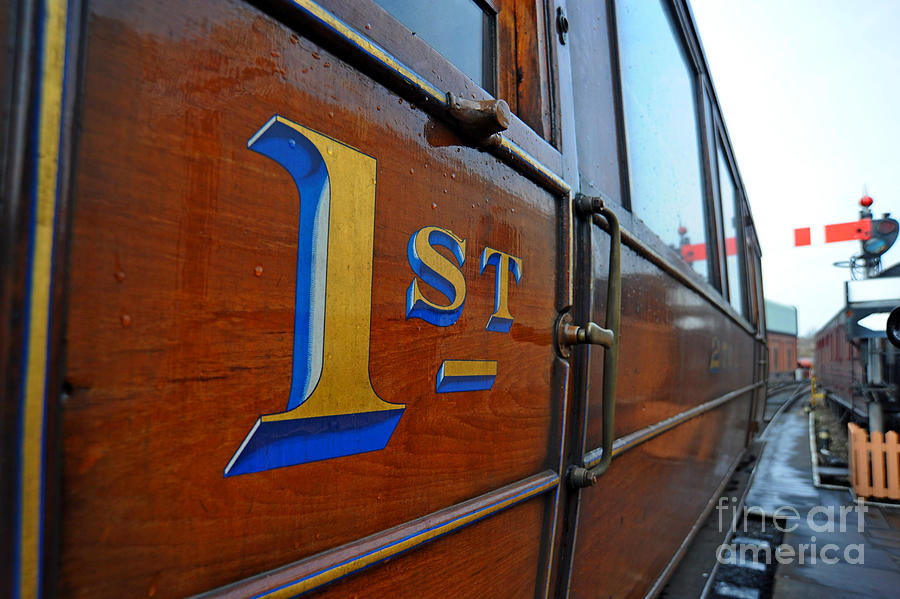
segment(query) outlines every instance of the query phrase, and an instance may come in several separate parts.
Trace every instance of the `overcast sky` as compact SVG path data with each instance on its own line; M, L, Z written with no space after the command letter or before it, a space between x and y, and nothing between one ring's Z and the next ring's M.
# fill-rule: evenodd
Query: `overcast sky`
M823 326L843 306L843 284L850 272L831 265L860 250L856 241L801 248L793 247L793 228L807 226L816 228L857 219L864 184L873 200L876 216L886 211L900 217L900 0L690 0L761 241L766 298L797 306L801 335ZM885 268L900 261L900 242L882 258Z

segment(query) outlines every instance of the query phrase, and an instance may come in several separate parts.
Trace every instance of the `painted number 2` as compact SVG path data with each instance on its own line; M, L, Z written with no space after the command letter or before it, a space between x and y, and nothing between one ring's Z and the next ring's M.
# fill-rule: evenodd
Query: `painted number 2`
M278 162L291 176L299 193L299 226L292 377L286 411L260 416L224 470L227 477L382 449L386 446L406 407L385 402L375 394L368 375L376 166L375 159L276 114L247 142L248 148Z

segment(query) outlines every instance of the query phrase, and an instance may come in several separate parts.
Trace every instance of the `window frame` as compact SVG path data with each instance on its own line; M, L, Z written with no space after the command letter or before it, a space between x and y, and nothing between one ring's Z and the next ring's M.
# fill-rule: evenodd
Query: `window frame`
M482 13L481 31L483 47L483 52L481 57L482 81L477 81L468 76L454 61L442 54L440 50L429 43L425 37L414 32L398 17L382 4L382 0L371 0L374 4L402 27L420 39L441 57L489 94L496 97L499 82L498 69L498 59L500 48L498 37L498 19L499 7L496 0L465 0L476 6Z
M702 149L706 200L708 207L707 212L708 248L711 271L710 275L712 286L727 300L727 282L724 275L726 271L726 253L724 243L725 236L723 226L723 219L720 192L721 187L717 165L716 142L718 131L716 123L717 114L713 107L713 96L710 90L711 86L707 77L701 75L702 98L701 100L704 112L704 119L702 125L704 129Z
M716 154L715 169L720 179L718 153L721 148L734 185L734 212L737 222L735 227L737 237L735 242L738 252L738 280L741 293L741 309L734 308L742 316L750 322L750 311L748 287L748 252L746 231L747 215L745 208L747 203L731 148L720 115L717 114L715 119L716 139ZM719 209L722 229L721 246L722 254L725 258L722 273L722 294L731 302L731 293L728 278L732 274L728 271L727 260L727 234L724 223L724 210ZM718 188L721 202L721 179Z
M559 52L555 47L556 31L551 27L550 8L556 5L540 0L531 0L527 5L513 0L471 0L485 12L493 15L493 39L488 45L492 52L486 52L484 67L494 75L492 85L484 86L469 77L447 58L421 38L412 34L408 28L374 0L317 0L323 6L389 52L408 67L438 87L452 92L460 97L477 100L504 99L516 118L504 135L508 135L541 162L560 172L556 166L562 162L562 109L559 94L560 83ZM530 10L533 5L534 27L526 27L528 35L522 35L524 23L516 20L524 6ZM527 86L518 86L517 73L521 58L530 61L528 72L530 80ZM532 132L540 141L522 138L522 131ZM520 110L520 98L527 98L528 112Z
M689 273L694 280L710 286L717 294L721 295L721 252L719 248L721 236L716 223L718 207L714 196L709 144L711 132L715 130L715 124L707 121L717 115L713 101L707 106L707 79L704 69L705 63L692 28L690 16L686 13L680 3L669 0L659 0L662 7L672 18L673 34L687 56L687 63L693 83L694 107L697 120L697 138L701 196L699 200L703 210L707 250L707 274L705 278L691 268L681 255L670 248L654 229L649 227L633 209L629 144L625 112L624 79L621 61L621 49L618 12L620 0L608 0L610 36L613 58L618 132L620 139L620 163L622 206L628 213L632 228L642 230L641 238L647 238L643 231L649 231L657 242L652 244L654 248L663 246L668 263L683 273Z
M748 223L745 227L746 245L746 257L745 262L747 270L748 289L750 300L750 312L748 318L757 331L766 332L765 312L765 302L761 272L761 253L755 228Z
M619 154L619 188L620 200L616 206L622 226L632 231L641 242L660 256L669 268L683 276L687 276L698 291L727 314L748 332L765 332L762 282L758 241L754 249L744 246L744 260L739 260L743 281L744 307L743 314L732 306L723 288L725 268L725 245L717 176L717 165L713 165L711 147L717 135L721 135L735 182L739 204L739 235L745 244L749 234L756 240L755 231L740 172L733 157L733 149L721 115L721 111L688 4L685 0L660 0L661 4L674 16L675 33L690 58L690 65L699 83L694 87L698 97L696 101L703 182L703 198L708 234L708 269L716 275L704 279L683 260L680 254L667 245L659 235L634 214L631 189L631 171L628 158L623 75L618 18L620 0L606 0L616 119ZM747 260L756 260L754 270L757 279L757 310L755 319L752 309L748 280L750 268Z
M483 33L486 50L482 58L483 71L490 74L490 86L484 90L495 97L498 95L499 81L499 56L500 52L499 35L499 8L495 0L473 0L475 4L481 8L489 18L483 19Z

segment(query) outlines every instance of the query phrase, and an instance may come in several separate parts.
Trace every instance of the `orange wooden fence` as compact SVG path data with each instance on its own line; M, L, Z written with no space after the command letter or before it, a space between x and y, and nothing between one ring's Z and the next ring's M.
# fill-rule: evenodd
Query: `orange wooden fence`
M850 422L848 428L850 478L856 495L863 497L877 497L895 499L900 499L900 438L896 431L889 431L886 435L879 432L872 433L870 441L867 431Z

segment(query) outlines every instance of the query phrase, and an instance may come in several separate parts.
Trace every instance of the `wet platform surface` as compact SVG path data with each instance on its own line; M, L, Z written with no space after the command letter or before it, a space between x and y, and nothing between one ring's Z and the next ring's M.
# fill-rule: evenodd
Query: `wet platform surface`
M856 598L900 598L900 508L886 508L868 504L858 505L848 491L817 488L813 483L808 433L808 416L803 409L804 402L801 398L771 422L763 436L767 443L746 500L746 509L782 518L784 534L781 547L785 549L772 557L778 561L772 597L796 599L829 597Z

